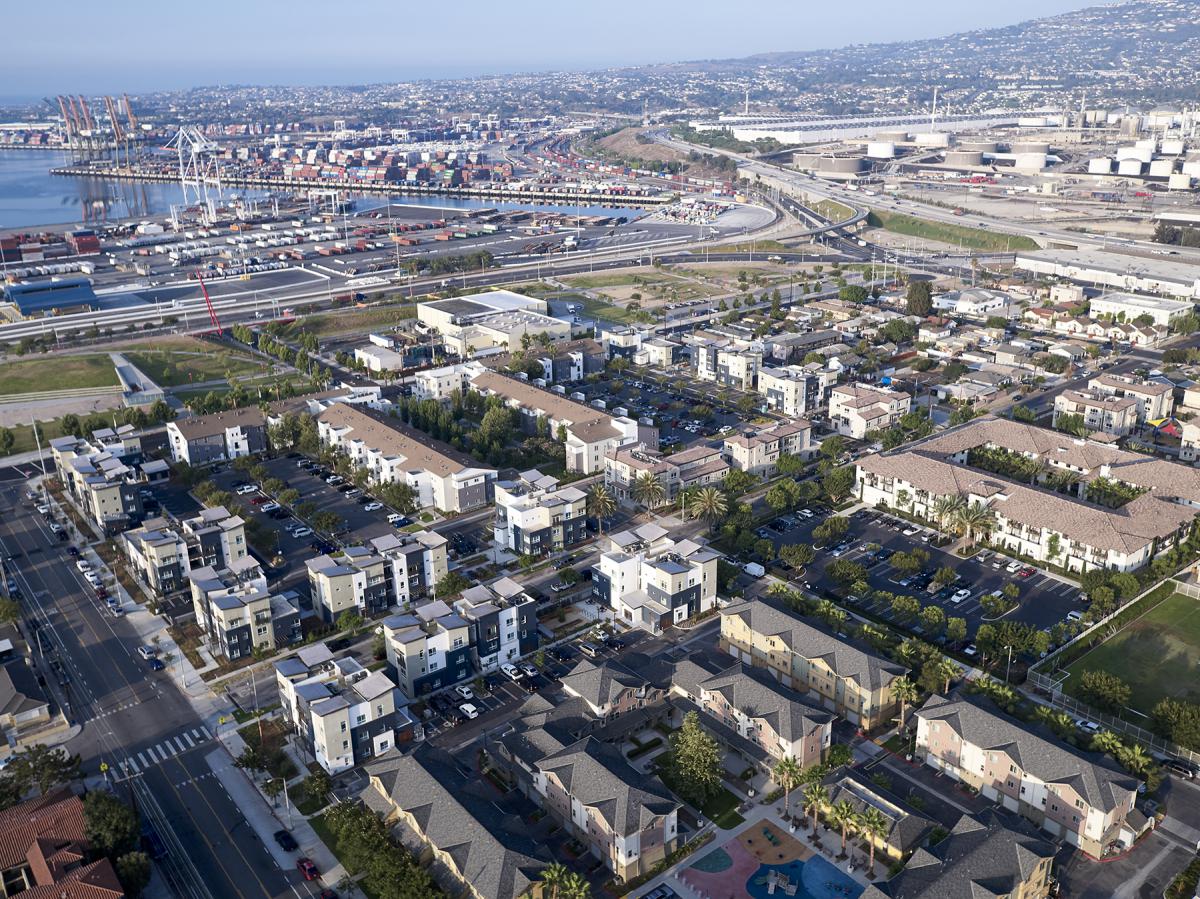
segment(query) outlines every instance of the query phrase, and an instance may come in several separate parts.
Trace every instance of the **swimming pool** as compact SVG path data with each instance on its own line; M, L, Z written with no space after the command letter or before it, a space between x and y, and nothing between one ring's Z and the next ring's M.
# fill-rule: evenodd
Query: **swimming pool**
M795 899L857 899L865 889L846 873L821 857L815 856L805 861L795 861L779 865L763 865L747 880L746 893L756 899L766 899L768 895L768 878L771 871L775 871L788 877L794 882L798 880L800 885L795 894ZM773 896L779 899L787 899L787 894L782 887L777 887Z

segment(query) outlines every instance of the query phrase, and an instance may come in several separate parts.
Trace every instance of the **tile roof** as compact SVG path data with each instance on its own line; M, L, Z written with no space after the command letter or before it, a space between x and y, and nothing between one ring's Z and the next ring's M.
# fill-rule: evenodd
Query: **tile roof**
M492 371L485 371L471 379L472 386L484 392L490 392L517 403L523 408L539 412L556 421L568 423L568 429L582 441L591 442L620 436L620 432L612 422L612 416L600 410L589 407L560 395Z
M340 430L350 428L340 439L351 441L361 441L366 448L389 458L400 458L409 470L425 470L443 478L470 469L487 469L484 465L447 445L404 425L397 419L385 420L356 406L338 403L321 412L318 419Z
M245 408L220 412L208 415L192 417L178 420L171 423L185 439L190 440L222 434L228 429L238 427L244 428L257 427L265 427L265 419L260 409L254 405Z
M944 722L965 741L982 749L1005 751L1022 770L1046 783L1068 785L1090 804L1106 813L1126 803L1140 781L1119 769L1102 756L1075 750L1059 740L1046 737L1018 721L985 706L984 701L976 698L949 698L934 694L914 714L921 720Z
M821 659L839 677L850 679L864 689L873 691L889 684L908 670L904 667L852 641L838 637L824 629L762 599L758 599L726 607L720 613L723 620L728 617L738 617L756 633L780 637L791 650L809 660Z
M487 899L514 899L527 891L547 862L530 853L544 854L528 838L524 824L503 813L491 798L474 790L482 785L461 773L450 755L425 746L411 754L403 755L393 750L365 767L372 783L361 796L369 807L389 814L397 806L415 819L425 840L452 858L463 880Z

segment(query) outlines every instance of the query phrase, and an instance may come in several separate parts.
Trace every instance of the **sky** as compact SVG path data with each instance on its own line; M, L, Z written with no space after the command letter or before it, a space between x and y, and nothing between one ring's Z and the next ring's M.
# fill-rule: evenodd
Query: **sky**
M717 58L939 36L980 27L1005 25L1092 5L1088 0L1009 0L1001 5L943 0L860 0L848 5L801 0L757 0L746 4L721 0L462 0L411 2L392 0L200 0L182 3L159 0L59 0L5 4L4 28L9 37L0 56L0 96L34 98L64 92L139 92L218 84L337 85L531 71L598 69L603 67Z

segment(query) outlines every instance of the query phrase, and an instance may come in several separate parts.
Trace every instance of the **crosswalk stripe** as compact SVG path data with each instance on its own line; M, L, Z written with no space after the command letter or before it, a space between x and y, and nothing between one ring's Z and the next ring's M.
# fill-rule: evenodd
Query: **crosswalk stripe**
M204 742L205 737L198 728L193 728L189 733L195 738L197 742Z
M212 736L207 727L202 725L200 729L203 733L206 739L211 739Z
M136 773L140 770L137 762L132 758L128 758L125 763L130 769L131 767L133 773Z
M172 740L178 747L178 752L184 752L187 748L180 737L176 737Z
M189 749L194 747L196 744L195 742L189 734L185 733L182 737L183 740L185 740Z
M142 752L138 752L137 757L138 761L141 763L142 767L149 767L150 763L147 762Z
M147 756L156 764L166 760L166 756L157 745L146 749ZM161 754L162 758L157 757ZM157 755L155 750L158 750Z

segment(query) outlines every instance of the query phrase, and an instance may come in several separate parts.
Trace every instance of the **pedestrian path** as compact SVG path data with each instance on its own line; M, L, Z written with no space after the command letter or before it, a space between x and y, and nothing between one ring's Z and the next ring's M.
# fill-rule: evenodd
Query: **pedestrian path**
M206 726L200 726L163 740L153 746L132 754L118 764L124 776L131 776L139 773L170 758L211 741L213 737Z

